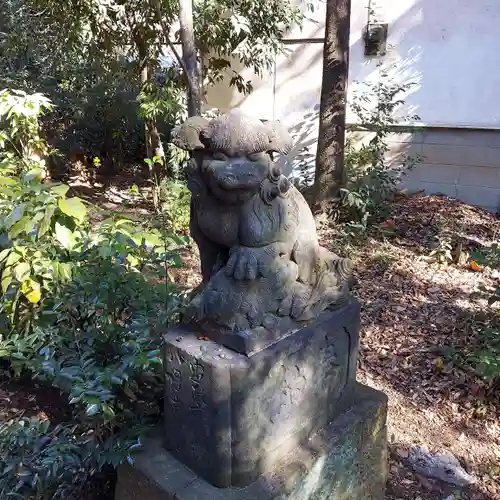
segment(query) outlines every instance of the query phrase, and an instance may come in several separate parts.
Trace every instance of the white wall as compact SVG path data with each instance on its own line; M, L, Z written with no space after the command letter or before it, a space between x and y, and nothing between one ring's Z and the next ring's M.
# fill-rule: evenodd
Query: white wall
M404 82L414 81L417 85L407 98L407 106L402 113L419 114L422 125L450 127L500 128L500 100L496 95L500 86L500 66L497 53L500 42L500 0L352 0L350 52L350 95L356 88L356 82L377 81L379 77L377 63L381 60L385 68L397 63L397 69L391 70L393 80ZM325 2L318 0L314 13L306 12L314 21L306 22L302 30L295 29L287 35L288 55L277 57L275 70L261 79L254 79L255 91L250 97L239 96L235 89L228 90L227 85L221 85L209 92L209 105L223 108L241 106L253 114L282 119L292 126L318 103L321 84L322 52L322 39L324 32ZM378 20L389 23L389 52L383 59L367 60L364 56L362 32L368 20L368 3ZM253 80L252 71L247 69L245 76ZM351 113L348 121L357 121ZM305 0L299 4L305 9ZM310 39L316 39L317 43L311 43Z
M420 119L412 124L426 127L423 134L417 128L403 141L399 135L390 148L395 152L394 161L399 162L399 152L420 153L424 161L405 181L409 188L424 189L430 193L440 192L492 210L500 210L500 100L496 95L500 90L500 66L497 52L500 45L500 0L352 0L348 102L352 102L353 94L362 87L363 82L379 82L381 69L390 68L391 81L416 84L405 97L406 103L400 115L419 115ZM285 38L287 53L276 58L275 68L261 78L255 78L251 70L242 70L243 75L254 83L254 92L249 96L242 96L226 82L208 91L208 106L225 110L238 106L253 116L279 119L290 128L296 140L294 150L287 156L279 160L286 175L299 175L299 167L308 168L309 174L313 173L316 150L319 106L321 85L325 8L324 0L316 0L316 8L301 30L296 27ZM363 31L368 21L368 4L377 20L388 23L388 52L386 56L369 60L364 56ZM358 121L348 106L348 122L354 123ZM296 0L302 8L306 11L306 0Z
M386 66L392 60L398 63L400 68L392 73L397 81L415 80L418 84L416 89L407 99L409 112L416 112L424 125L434 126L478 128L500 128L500 102L497 97L500 86L500 67L497 63L498 59L497 48L500 44L500 2L496 0L374 0L376 15L389 24L389 44L393 46L384 60ZM359 41L359 23L353 18L351 46L351 74L354 79L364 81L377 79L376 61L368 63L363 60L362 45ZM357 15L362 8L363 0L356 0L353 4Z

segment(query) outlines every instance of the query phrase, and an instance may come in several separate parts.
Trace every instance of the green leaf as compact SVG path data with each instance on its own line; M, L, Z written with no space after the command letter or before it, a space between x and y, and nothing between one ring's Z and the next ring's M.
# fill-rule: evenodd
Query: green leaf
M133 222L129 219L119 219L114 222L115 226L118 227L121 225L126 224L130 224Z
M0 252L0 263L4 261L8 256L10 254L11 250L12 249L8 248L3 250Z
M107 404L103 404L103 411L104 415L106 418L111 419L115 417L115 413L113 409L108 405Z
M42 169L38 168L35 168L26 173L26 174L23 179L26 182L30 182L33 180L37 179L37 178L41 180L42 174Z
M51 191L62 197L66 196L67 193L70 187L64 184L59 184L61 185L55 185L51 187Z
M70 281L72 277L72 264L70 263L59 263L59 269L58 267L59 276L62 280L66 281Z
M11 266L16 263L21 259L21 254L15 251L12 251L7 258L5 265L6 267Z
M100 410L100 405L95 403L87 405L86 412L87 416L93 416L97 414Z
M13 190L1 185L0 186L0 194L2 194L9 198L13 198L17 195L16 194Z
M20 219L17 223L12 226L8 234L13 238L24 232L28 234L34 229L36 221L32 217L25 216Z
M38 229L38 236L39 238L43 236L48 230L50 227L55 210L55 205L51 204L46 207L45 213L41 222Z
M139 264L139 260L134 256L130 254L126 256L128 257L126 258L130 265L134 267L138 265Z
M28 277L29 277L31 268L29 264L26 262L22 262L18 264L17 264L15 268L14 269L14 275L17 280L21 282L25 281Z
M30 278L23 283L21 287L21 291L25 296L31 303L36 304L40 301L41 297L41 288L39 283L34 280Z
M2 276L1 286L2 288L2 293L5 294L7 293L9 287L13 280L12 271L12 269L13 268L9 267L4 269Z
M57 222L55 225L55 234L56 238L63 247L67 250L71 250L75 244L75 240L73 232L65 226Z
M150 233L144 233L142 236L146 244L146 245L154 247L155 246L161 245L163 243L160 234Z
M8 185L12 186L14 185L18 185L18 182L14 179L9 177L1 176L0 177L0 185Z
M20 203L22 204L17 205L12 211L5 219L5 227L8 228L12 227L15 223L16 223L23 217L26 206L24 203Z
M58 205L62 212L71 217L75 218L81 223L83 222L87 214L87 210L85 206L81 200L76 197L66 199L59 199Z

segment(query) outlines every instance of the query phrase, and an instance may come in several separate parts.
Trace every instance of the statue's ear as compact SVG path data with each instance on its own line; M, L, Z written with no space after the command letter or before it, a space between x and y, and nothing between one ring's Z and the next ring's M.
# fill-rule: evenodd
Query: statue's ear
M189 151L200 149L204 149L205 145L200 140L200 131L208 126L210 122L206 119L200 116L194 116L189 118L180 125L174 128L171 133L171 142L179 148Z

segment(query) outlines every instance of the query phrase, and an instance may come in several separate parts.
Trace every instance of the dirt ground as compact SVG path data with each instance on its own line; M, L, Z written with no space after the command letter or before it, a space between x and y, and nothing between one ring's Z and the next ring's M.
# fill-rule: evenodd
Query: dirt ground
M478 341L477 321L500 328L498 309L485 316L486 298L480 291L497 283L500 277L489 269L472 268L467 253L479 244L500 240L500 223L493 215L444 197L413 197L402 199L392 205L390 218L361 245L351 245L332 228L322 227L319 234L324 245L355 262L357 283L354 292L362 304L362 329L357 379L389 395L390 474L387 487L387 500L500 500L500 387L479 377L460 357L461 353L470 351ZM26 412L44 413L55 421L64 418L60 396L50 389L41 388L29 380L13 381L0 371L0 420ZM408 449L413 444L424 444L432 451L449 450L458 458L466 470L477 478L477 483L469 489L461 490L414 474L408 464ZM451 233L460 254L454 263L444 265L429 259L436 234ZM176 281L192 288L199 283L199 261L194 247L185 254L185 267L176 273ZM112 499L113 474L103 478L104 487L84 498L95 500ZM105 200L113 211L122 202Z

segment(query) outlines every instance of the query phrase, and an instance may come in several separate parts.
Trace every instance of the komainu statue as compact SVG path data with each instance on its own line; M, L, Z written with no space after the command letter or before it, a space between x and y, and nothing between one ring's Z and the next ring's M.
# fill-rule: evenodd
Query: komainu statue
M347 299L352 270L351 261L337 256L320 246L316 232L315 222L310 209L302 195L281 172L272 159L272 153L288 154L293 144L292 136L280 122L259 120L235 110L211 120L197 116L189 119L173 131L172 143L190 152L188 186L192 193L191 212L191 233L199 248L204 284L190 306L192 317L202 328L212 329L216 328L234 332L263 327L269 329L276 328L284 317L300 322L312 319L328 308L342 305Z

